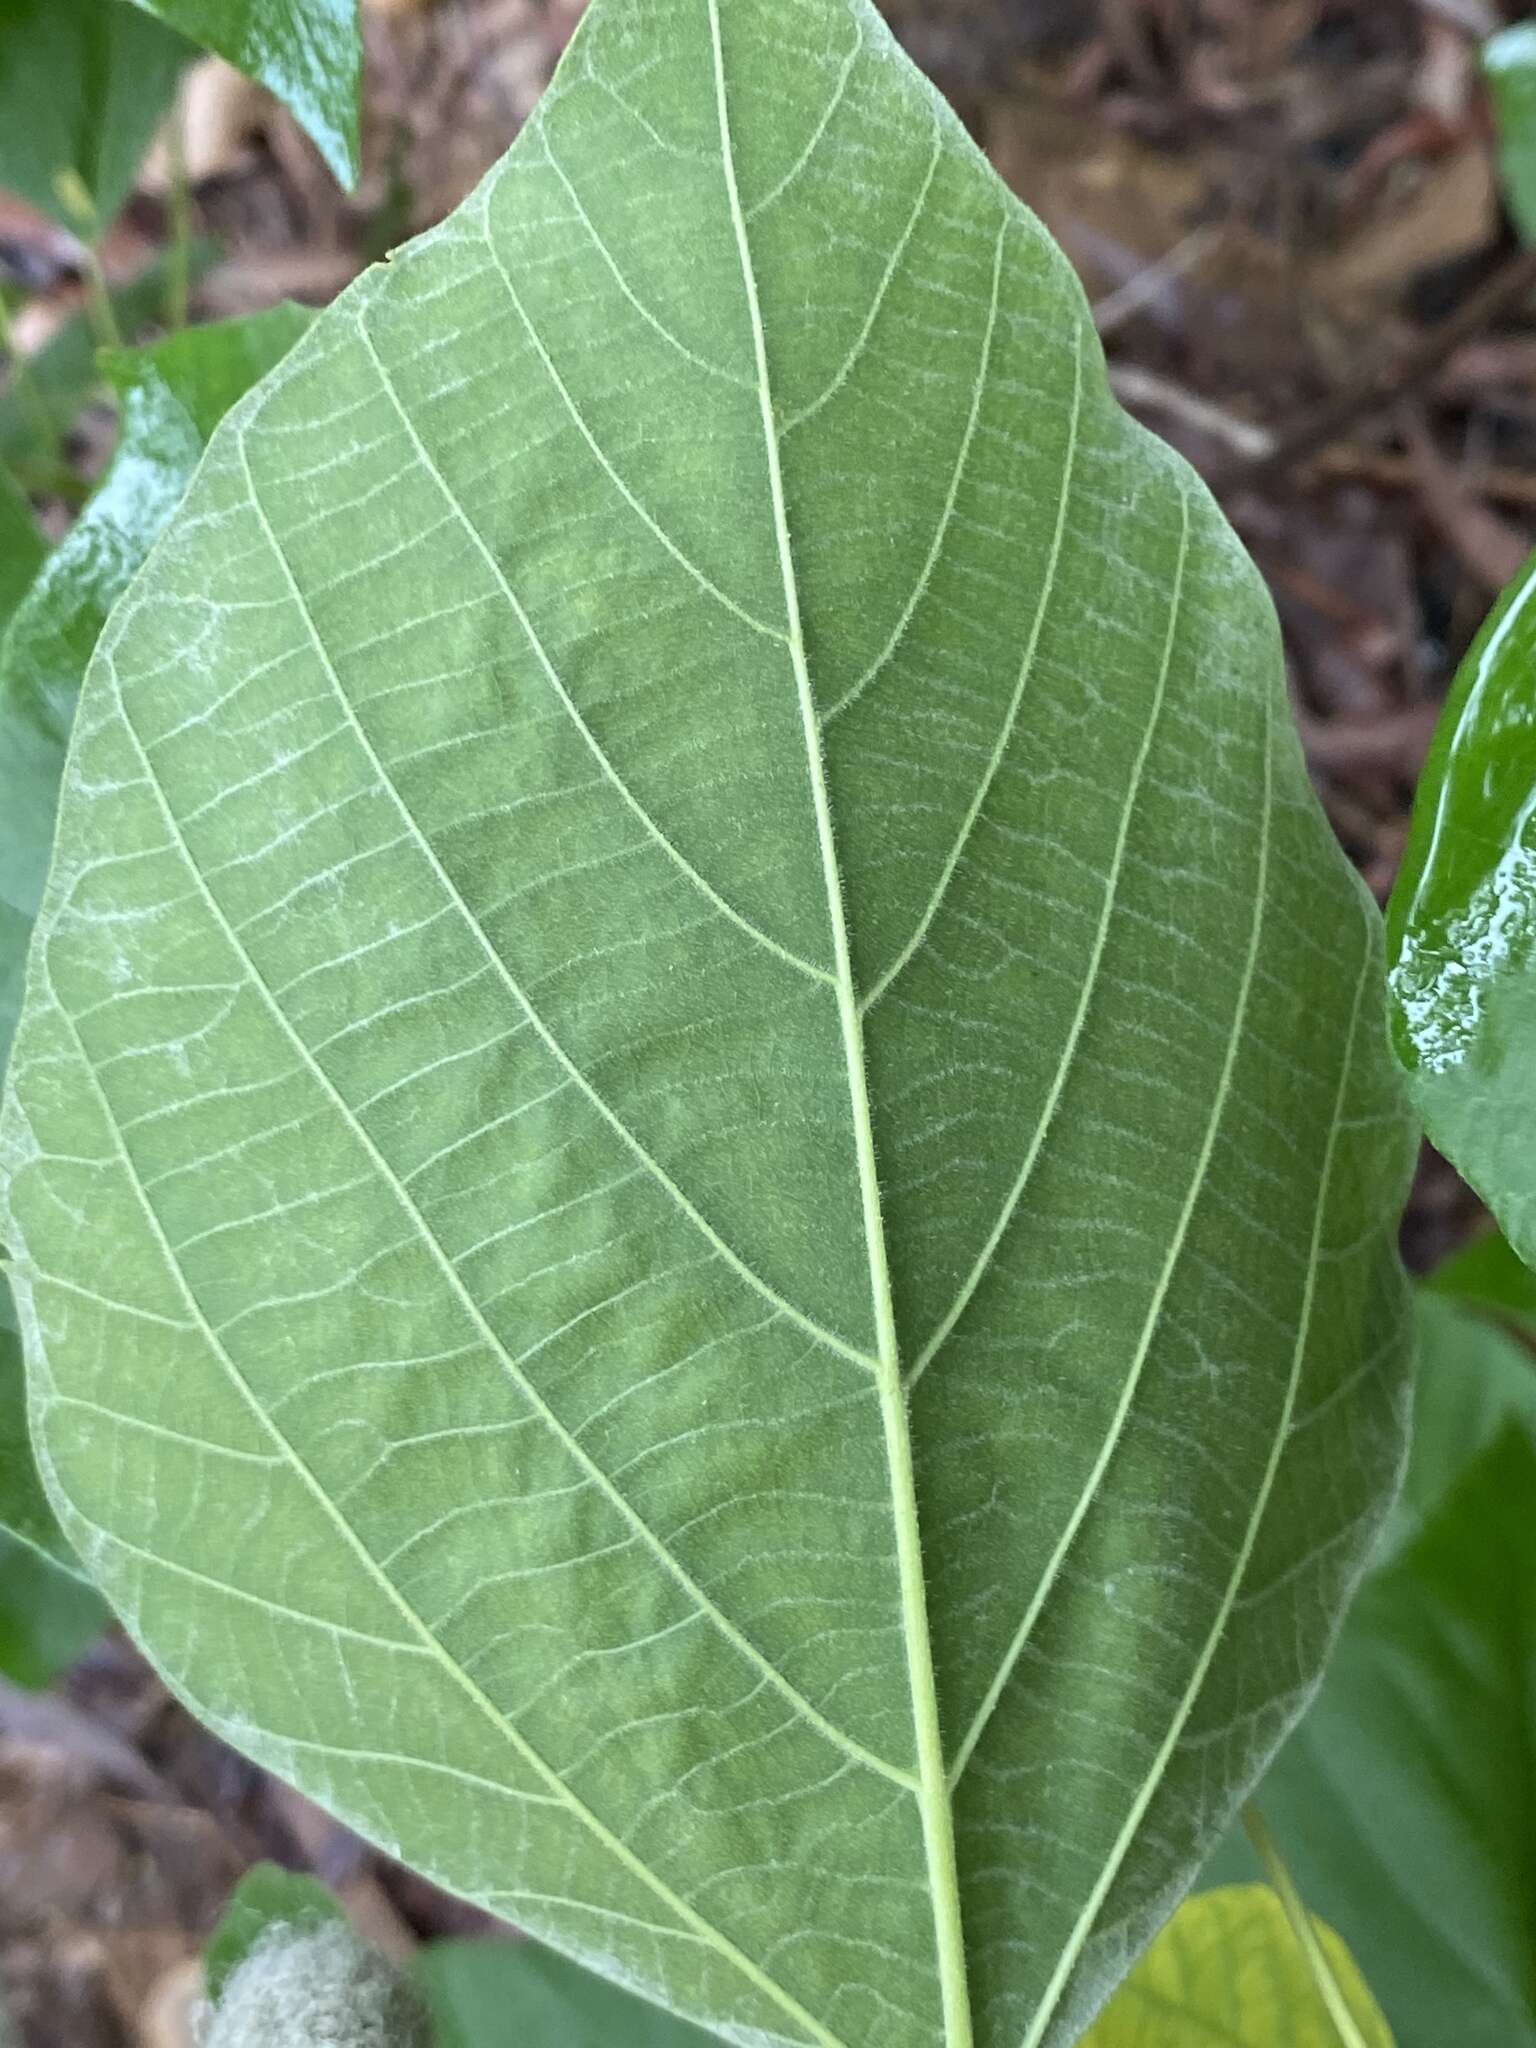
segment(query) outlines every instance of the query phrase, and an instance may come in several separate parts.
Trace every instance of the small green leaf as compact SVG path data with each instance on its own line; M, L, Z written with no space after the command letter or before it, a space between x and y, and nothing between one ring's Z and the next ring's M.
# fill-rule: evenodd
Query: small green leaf
M1229 1886L1200 1893L1182 1904L1080 2043L1080 2048L1197 2048L1198 2043L1223 2048L1340 2048L1339 2037L1279 1900L1266 1884ZM1333 1929L1314 1917L1313 1923L1365 2048L1393 2048L1393 2035L1345 1943Z
M48 550L27 498L6 468L0 462L0 637L4 634L10 618L27 591Z
M88 239L110 222L130 189L147 146L174 93L180 69L191 52L186 41L119 0L6 0L0 27L0 183ZM66 195L73 189L82 194L88 215Z
M1528 1264L1536 1261L1536 1092L1530 1078L1536 1047L1536 669L1536 562L1536 555L1494 608L1455 680L1421 779L1407 852L1389 911L1393 1037L1429 1136L1487 1201L1517 1254Z
M1526 240L1536 240L1536 20L1526 20L1492 37L1483 47L1483 65L1493 99L1499 142L1500 165L1510 213Z
M359 173L359 96L362 55L358 0L136 0L136 4L226 60L283 101L310 135L337 179L350 189Z
M1405 1296L1393 1242L1413 1136L1383 1035L1379 922L1308 790L1268 597L1207 492L1115 405L1078 281L861 0L594 0L539 114L459 214L349 290L224 427L92 663L5 1111L3 1193L35 1405L68 1532L176 1686L239 1744L434 1876L703 2025L820 2048L1057 2048L1078 2036L1307 1697L1395 1482L1405 1398Z
M99 1595L76 1575L0 1528L0 1676L29 1689L43 1689L71 1667L101 1632L110 1617Z
M1424 1284L1431 1292L1480 1308L1536 1333L1536 1273L1520 1260L1502 1234L1491 1230L1439 1265Z
M1536 1451L1525 1427L1510 1424L1476 1456L1412 1542L1368 1582L1352 1609L1318 1699L1264 1782L1260 1801L1310 1906L1341 1926L1405 2048L1532 2048L1536 2035L1536 1677L1529 1648L1536 1637ZM1230 1842L1206 1875L1220 1883L1252 1867L1245 1848Z
M1421 1289L1416 1304L1419 1344L1409 1462L1383 1545L1383 1558L1415 1534L1440 1505L1475 1457L1512 1421L1521 1422L1536 1443L1536 1359L1527 1343L1452 1297Z
M98 358L100 368L127 408L135 396L155 385L165 388L189 417L200 443L208 440L226 412L282 359L313 323L313 311L290 301L260 312L214 324L188 327L146 347L104 350Z
M82 406L103 382L98 365L98 342L84 313L69 318L40 350L28 358L26 389L12 376L0 391L0 461L38 493L57 489L57 461L47 442L61 440L74 424ZM150 263L130 282L113 290L110 296L114 320L121 335L131 341L164 317L169 279L165 258ZM191 246L191 274L195 279L206 271L216 256L213 244L200 239ZM39 422L38 405L44 409L45 421Z
M301 1932L346 1919L339 1901L326 1885L311 1875L293 1872L271 1862L261 1862L249 1869L235 1888L204 1950L204 1968L208 1997L217 2003L229 1978L263 1938L279 1927Z
M422 1950L413 1974L432 2015L436 2048L718 2048L718 2039L532 1941L439 1941Z
M0 1278L0 1530L31 1547L49 1562L82 1576L44 1493L31 1453L26 1426L23 1371L19 1338L10 1321L14 1310L4 1280Z

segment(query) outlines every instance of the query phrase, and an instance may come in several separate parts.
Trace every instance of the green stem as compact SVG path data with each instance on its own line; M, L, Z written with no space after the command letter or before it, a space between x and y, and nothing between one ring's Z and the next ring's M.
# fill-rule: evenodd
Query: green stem
M82 266L87 316L99 346L116 348L122 346L122 337L118 327L108 284L94 242L84 244Z
M167 209L171 240L167 266L166 309L167 324L172 332L180 332L188 324L191 274L191 206L186 164L183 106L178 100L167 123L166 134L170 174Z
M109 290L97 247L104 229L90 191L76 169L68 165L54 174L53 183L59 200L71 219L82 250L81 264L86 316L100 346L117 347L122 345Z
M1279 1899L1342 2048L1371 2048L1348 2004L1345 1993L1297 1887L1266 1824L1256 1806L1250 1802L1242 1808L1242 1820L1251 1843Z

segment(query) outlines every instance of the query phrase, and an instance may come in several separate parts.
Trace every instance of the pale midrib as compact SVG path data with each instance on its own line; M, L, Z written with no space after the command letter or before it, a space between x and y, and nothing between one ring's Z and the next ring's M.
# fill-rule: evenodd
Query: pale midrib
M1075 1508L1064 1527L1035 1592L951 1766L951 1785L957 1786L1008 1685L1102 1483L1130 1414L1211 1159L1231 1086L1256 963L1260 916L1256 913L1224 1061L1207 1128L1180 1218L1171 1242L1116 1409ZM1034 1139L984 1257L989 1259L1016 1208L1050 1132L1074 1062L1106 954L1138 796L1152 751L1166 697L1181 610L1190 534L1188 493L1181 493L1182 528L1167 630L1151 711L1139 747L1122 810L1098 928L1079 1002Z
M218 1360L249 1412L339 1536L430 1657L520 1757L558 1803L584 1824L617 1861L659 1898L678 1919L800 2025L823 2048L848 2048L757 1964L660 1878L589 1808L447 1650L404 1594L380 1569L360 1537L257 1396L207 1320L175 1252L142 1190L114 1111L74 1023L50 987L51 1004L70 1037L149 1232L211 1355Z
M1227 1585L1189 1681L1147 1775L1125 1818L1121 1831L1065 1945L1021 2048L1040 2048L1104 1902L1158 1790L1207 1679L1245 1578L1287 1445L1311 1335L1324 1225L1332 1200L1335 1159L1350 1081L1353 1076L1364 993L1375 957L1367 940L1353 998L1349 1028L1321 1164L1302 1299L1289 1375L1268 1458ZM1273 704L1266 700L1263 868L1259 877L1260 899L1267 888L1267 866L1272 825Z
M900 1363L862 1035L821 737L807 661L758 286L737 177L729 114L719 0L708 0L722 168L740 262L755 359L772 514L790 633L789 650L796 685L834 953L836 996L846 1061L879 1362L877 1376L892 1500L903 1627L918 1764L917 1796L924 1841L946 2048L972 2048L973 2034L952 1805L943 1755L908 1410Z

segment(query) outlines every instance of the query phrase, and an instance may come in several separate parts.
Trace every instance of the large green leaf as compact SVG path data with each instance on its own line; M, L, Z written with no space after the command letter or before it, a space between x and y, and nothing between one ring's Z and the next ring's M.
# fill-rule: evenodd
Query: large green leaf
M122 399L119 446L100 490L43 568L0 639L0 1068L6 1061L21 995L23 965L45 875L66 751L80 685L107 614L174 510L219 416L287 349L309 321L302 309L281 306L266 314L193 330L149 349L116 351L108 367ZM28 1448L20 1358L9 1288L0 1273L0 1529L22 1539L61 1570L79 1571L47 1502ZM84 1611L82 1592L61 1595L71 1612Z
M1304 1955L1275 1895L1266 1885L1239 1885L1202 1893L1182 1904L1084 2038L1080 2048L1191 2048L1194 2043L1228 2043L1230 2048L1339 2048L1338 2038ZM530 2048L534 2043L569 2048L705 2048L713 2038L532 1942L445 1941L424 1948L414 1973L432 2011L436 2048ZM1336 1980L1368 2048L1393 2048L1392 2036L1346 1947L1334 1931L1318 1921L1316 1930Z
M1518 1612L1529 1543L1514 1532L1528 1510L1519 1444L1536 1445L1536 1366L1528 1346L1456 1299L1457 1269L1465 1265L1473 1299L1496 1266L1493 1238L1444 1268L1445 1292L1421 1292L1411 1458L1385 1553L1384 1597L1369 1589L1352 1611L1319 1700L1260 1791L1262 1804L1297 1857L1310 1897L1337 1917L1370 1966L1405 2043L1432 2048L1463 2009L1477 2043L1536 2041L1536 1990L1521 1915L1536 1916L1536 1860L1521 1844L1522 1815L1482 1836L1480 1815L1493 1809L1506 1773L1529 1777L1536 1748L1531 1725L1520 1734L1524 1620ZM1247 1847L1237 1834L1214 1860L1207 1881L1230 1882L1252 1869ZM1438 1891L1449 1882L1458 1887L1455 1909L1438 1915ZM1483 1541L1489 1550L1486 1576L1472 1564ZM1455 1555L1457 1571L1422 1566Z
M223 57L283 100L312 137L336 177L350 188L359 172L359 93L363 52L357 0L136 0L136 4Z
M1081 2048L1305 2048L1341 2048L1340 2039L1299 1942L1275 1893L1264 1885L1235 1885L1201 1893L1182 1904L1083 2040ZM1318 1920L1315 1932L1364 2048L1393 2048L1393 2037L1350 1953L1335 1931Z
M144 152L173 95L180 68L191 52L183 39L120 0L6 0L0 23L0 182L76 231L84 225L60 180L74 181L103 226L115 214L132 185Z
M1263 588L1194 476L1114 407L1080 288L861 0L596 0L537 119L456 217L351 289L215 438L183 507L108 628L88 682L5 1117L6 1191L36 1415L67 1531L177 1690L236 1742L453 1887L737 2039L1022 2048L1072 2040L1160 1921L1309 1690L1396 1473L1403 1404L1403 1298L1392 1238L1411 1136L1383 1039L1377 921L1308 791Z
M1531 2048L1536 2036L1536 1676L1530 1646L1536 1634L1536 1450L1527 1431L1513 1423L1475 1458L1416 1541L1369 1581L1355 1604L1317 1701L1266 1780L1259 1798L1310 1906L1341 1927L1405 2048ZM1247 1859L1230 1844L1210 1874L1219 1883L1244 1873Z
M1536 1091L1530 1086L1531 1050L1536 1041L1536 729L1536 563L1535 556L1491 613L1456 679L1421 779L1408 848L1389 912L1394 1039L1430 1137L1488 1202L1521 1259L1536 1263Z

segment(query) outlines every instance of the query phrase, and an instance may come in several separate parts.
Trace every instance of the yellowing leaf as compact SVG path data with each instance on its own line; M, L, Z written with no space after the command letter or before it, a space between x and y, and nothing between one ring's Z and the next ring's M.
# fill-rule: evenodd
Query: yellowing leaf
M1181 1906L1080 2044L1080 2048L1341 2048L1340 2039L1277 1895L1266 1884L1224 1887L1192 1897ZM1393 2048L1393 2035L1341 1937L1314 1916L1314 1923L1365 2048Z

